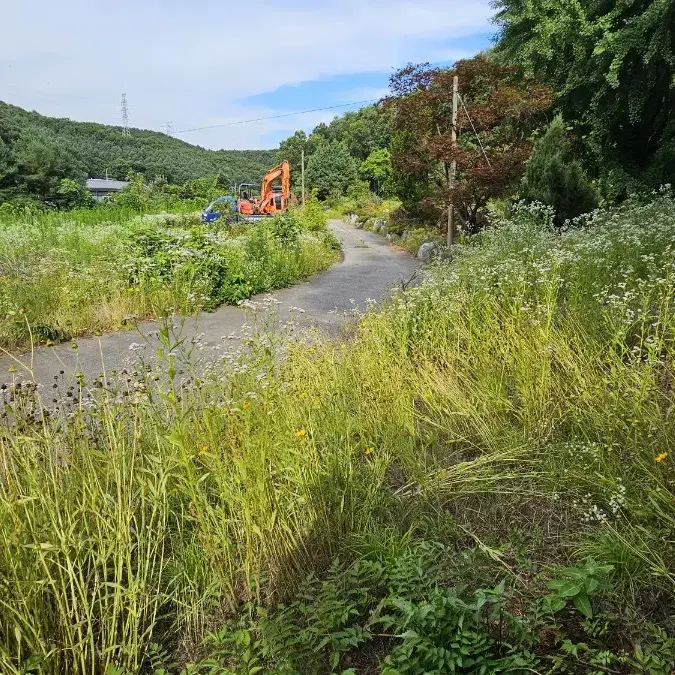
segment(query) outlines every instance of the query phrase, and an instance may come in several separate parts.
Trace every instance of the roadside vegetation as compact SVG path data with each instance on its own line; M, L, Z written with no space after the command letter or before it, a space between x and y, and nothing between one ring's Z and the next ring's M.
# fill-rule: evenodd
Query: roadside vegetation
M334 260L339 244L327 230L325 213L314 203L268 221L230 226L219 220L202 226L193 201L169 202L170 213L141 213L152 209L152 200L141 209L122 204L103 208L56 212L6 211L0 218L0 340L0 348L11 352L37 344L50 344L83 335L135 326L136 320L161 317L169 313L188 314L202 310L211 310L223 303L235 303L258 293L285 286L328 267ZM126 192L121 199L132 199Z
M445 69L412 64L393 74L386 100L282 141L277 159L289 159L296 182L304 150L307 186L316 196L304 208L251 226L199 225L193 212L224 188L217 175L177 186L137 175L111 208L71 209L87 196L75 178L51 175L51 201L0 204L0 345L12 349L121 325L142 316L157 316L158 350L132 350L127 369L71 384L56 374L49 393L10 374L0 385L0 672L11 674L195 675L468 673L670 675L675 671L675 364L675 202L673 0L617 3L497 0L498 39L494 49ZM328 214L345 217L413 251L430 241L439 252L414 282L350 321L338 341L276 319L274 298L246 299L328 266L339 245L325 227ZM199 336L184 335L176 316L222 303L239 301L250 315L242 336L229 335L206 357ZM452 81L460 77L459 140L452 141ZM455 244L445 248L448 205L454 205Z
M68 398L68 415L42 419L32 407L33 390L8 386L15 423L6 421L2 437L0 660L4 672L155 672L218 673L585 672L670 673L675 666L673 586L672 380L675 200L665 192L650 202L592 215L557 234L550 209L524 206L458 250L456 260L431 267L420 286L400 293L382 310L358 317L349 342L300 344L261 330L212 370L156 395L140 365L121 390L95 385L93 399ZM179 368L180 338L162 330L167 372Z

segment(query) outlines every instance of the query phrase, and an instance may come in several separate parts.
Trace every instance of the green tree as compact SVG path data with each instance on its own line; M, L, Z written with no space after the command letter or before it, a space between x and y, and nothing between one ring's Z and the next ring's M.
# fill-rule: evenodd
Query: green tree
M520 196L527 201L539 201L552 207L556 213L556 220L558 224L592 210L597 206L596 198L587 180L580 162L573 157L573 149L561 116L557 115L549 126L543 137L535 143L531 156L527 162L520 190Z
M371 190L379 194L389 194L391 179L393 173L391 153L387 148L373 151L362 163L359 168L359 174L369 182Z
M9 145L0 136L0 201L11 198L12 188L14 184L14 164L11 151Z
M60 182L62 178L80 179L84 178L84 171L78 159L66 144L57 137L42 129L29 129L23 133L13 147L13 159L16 166L16 183L19 189L34 196L43 201L58 201Z
M80 182L69 178L62 178L59 183L56 201L60 208L69 209L86 207L91 206L92 198L90 191Z
M568 122L572 123L586 139L592 161L599 173L611 171L616 175L624 174L653 186L670 181L675 177L675 27L675 0L624 0L617 2L606 0L497 0L495 4L500 32L496 52L499 58L521 67L529 74L551 84L557 92L557 104Z
M303 149L305 153L305 163L307 164L309 158L316 148L318 144L316 138L309 139L304 131L298 130L293 135L281 142L276 157L278 164L287 159L290 165L291 175L291 179L294 185L299 185L301 180L302 158Z
M161 133L132 128L131 136L124 137L118 127L51 118L0 102L0 138L6 147L0 149L0 199L37 199L55 202L58 197L59 182L62 177L81 181L85 176L100 177L107 174L112 178L123 179L131 171L141 173L150 181L163 177L168 183L179 184L202 177L221 173L227 176L228 187L231 181L259 182L264 174L275 162L275 150L235 151L205 149ZM6 148L10 154L7 163Z
M327 198L329 194L345 194L350 185L357 181L357 168L355 160L351 157L345 145L339 142L327 142L319 147L311 157L307 167L306 178L308 188L317 190L317 196L323 200Z

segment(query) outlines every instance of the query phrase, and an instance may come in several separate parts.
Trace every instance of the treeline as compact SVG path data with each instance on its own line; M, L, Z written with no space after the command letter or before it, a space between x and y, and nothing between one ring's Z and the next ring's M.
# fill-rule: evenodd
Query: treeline
M108 177L122 180L131 174L141 173L147 180L179 184L208 176L218 176L221 186L237 181L258 182L275 161L275 153L271 150L231 151L227 150L208 150L158 132L132 129L130 136L122 136L122 128L94 123L85 123L48 117L0 101L0 203L12 201L34 201L60 203L63 178L82 184L87 177Z
M301 180L301 156L304 149L306 166L306 187L317 191L319 198L325 199L331 195L338 196L346 194L348 190L365 186L378 194L389 194L393 191L391 157L390 149L393 129L391 111L380 105L372 105L336 118L329 124L321 123L308 135L303 131L296 131L294 135L281 142L277 155L277 161L286 160L290 162L293 183L297 191Z
M289 159L297 172L302 148L307 159L307 184L323 197L361 191L364 179L375 193L398 195L407 210L435 224L444 223L448 204L453 203L458 225L467 233L482 228L487 206L504 199L542 202L555 208L559 223L600 205L618 203L635 193L651 190L675 180L675 0L633 0L622 3L581 0L571 3L550 0L534 3L519 0L497 0L495 22L499 30L494 48L472 59L460 61L451 68L436 68L427 64L409 65L390 77L391 94L380 103L316 127L309 137L300 131L282 143L277 157ZM459 75L458 143L452 144L452 81ZM457 167L456 182L449 180L453 163Z

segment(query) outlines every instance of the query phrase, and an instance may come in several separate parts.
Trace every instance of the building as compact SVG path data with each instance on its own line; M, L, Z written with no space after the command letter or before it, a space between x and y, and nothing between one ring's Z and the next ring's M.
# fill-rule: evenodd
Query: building
M86 188L90 190L94 199L98 201L104 200L107 197L119 191L128 185L128 182L104 178L104 179L91 178L86 181Z

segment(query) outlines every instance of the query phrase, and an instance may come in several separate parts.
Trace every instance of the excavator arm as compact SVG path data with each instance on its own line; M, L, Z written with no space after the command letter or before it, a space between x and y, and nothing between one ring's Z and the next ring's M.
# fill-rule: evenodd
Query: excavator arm
M261 195L267 195L274 181L281 177L282 189L282 195L287 199L290 195L290 168L288 160L284 160L281 164L275 167L266 173L263 179L261 189Z
M281 164L275 167L266 173L263 179L261 187L261 201L259 209L261 213L265 213L269 214L278 211L285 210L290 194L290 166L288 161L284 160ZM281 193L272 191L272 185L277 179L281 179ZM280 207L275 204L280 203Z

